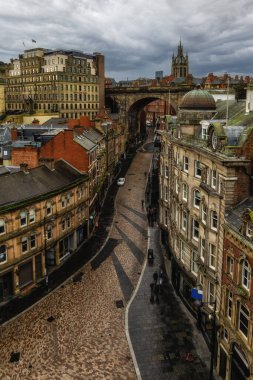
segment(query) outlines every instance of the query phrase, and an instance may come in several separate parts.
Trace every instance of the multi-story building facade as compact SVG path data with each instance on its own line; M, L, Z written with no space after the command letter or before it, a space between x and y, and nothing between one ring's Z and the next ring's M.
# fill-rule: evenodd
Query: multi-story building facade
M199 322L208 337L210 325L209 316L213 311L215 301L217 314L221 308L222 300L222 285L223 249L225 216L228 209L234 206L249 196L252 185L252 158L253 134L252 127L239 127L227 126L223 123L210 120L215 112L216 105L212 96L206 91L198 89L191 91L183 98L178 114L176 126L172 124L168 126L168 130L161 131L160 188L160 220L163 242L167 243L170 259L168 263L173 283L177 291L184 299L199 318ZM197 309L191 296L191 291L195 287L203 292L203 306Z
M58 117L73 118L78 118L82 115L87 115L92 119L104 105L104 56L99 53L90 54L86 54L76 51L69 51L65 50L57 51L52 51L40 48L26 50L16 59L12 60L7 71L5 93L5 97L6 111L24 112L37 115L57 114Z
M28 171L26 164L22 166L22 171L16 173L1 176L0 185L0 296L0 302L5 301L19 294L24 294L41 281L46 275L50 269L57 266L71 254L75 251L75 250L88 235L89 231L89 198L88 175L80 173L65 161L61 160L55 163L53 170L44 165Z
M253 378L252 368L253 368L253 290L252 272L253 266L253 199L250 197L231 210L226 217L224 240L223 268L222 287L222 299L220 317L219 321L221 326L219 331L218 368L219 374L223 380L244 380Z

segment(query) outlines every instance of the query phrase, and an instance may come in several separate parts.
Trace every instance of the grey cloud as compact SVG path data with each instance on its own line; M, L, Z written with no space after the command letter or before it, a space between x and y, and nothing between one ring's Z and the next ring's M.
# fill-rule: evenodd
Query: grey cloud
M27 0L22 2L18 0L6 1L0 0L1 19L0 60L8 62L10 58L16 58L24 49L23 41L28 49L36 46L31 43L31 39L37 40L37 46L54 49L61 48L81 50L90 53L98 50L105 55L106 69L106 75L119 80L128 78L133 79L141 76L154 77L155 70L163 70L165 74L170 74L171 54L176 51L180 36L185 49L188 53L190 62L190 72L196 76L204 75L209 72L227 72L252 75L252 42L253 4L248 0L213 0L177 0L176 4L171 0L160 0L156 2L149 0L84 0Z

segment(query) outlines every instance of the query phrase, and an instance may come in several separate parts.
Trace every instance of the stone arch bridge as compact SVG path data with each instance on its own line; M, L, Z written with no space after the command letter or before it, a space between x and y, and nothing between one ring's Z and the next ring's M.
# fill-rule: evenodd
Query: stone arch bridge
M169 113L175 115L177 114L178 108L184 94L188 92L194 88L194 86L185 85L177 86L170 85L172 86L154 87L113 87L105 89L105 102L106 108L110 109L111 113L115 113L119 115L119 120L127 126L130 135L134 136L136 133L145 131L145 118L141 117L142 115L143 108L150 103L156 100L165 100L165 113Z

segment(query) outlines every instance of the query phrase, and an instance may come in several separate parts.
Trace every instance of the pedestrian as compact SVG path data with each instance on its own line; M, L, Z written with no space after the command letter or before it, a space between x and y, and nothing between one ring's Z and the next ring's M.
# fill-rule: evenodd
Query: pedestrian
M141 201L142 205L142 210L144 207L144 200Z
M157 272L154 272L153 277L155 284L156 284L158 279L158 275Z

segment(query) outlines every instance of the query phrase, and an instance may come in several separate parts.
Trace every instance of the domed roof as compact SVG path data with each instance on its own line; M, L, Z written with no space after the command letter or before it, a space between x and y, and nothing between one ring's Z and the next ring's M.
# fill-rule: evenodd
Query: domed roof
M208 91L197 88L185 94L182 100L180 105L180 109L189 110L215 110L216 106L215 101L213 97Z

